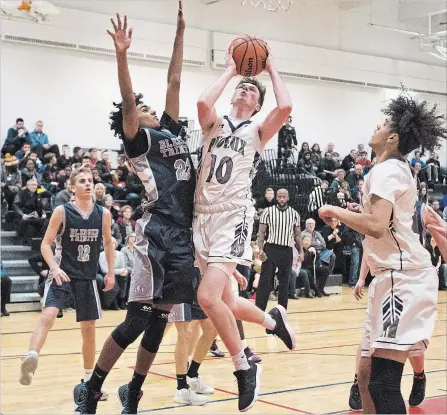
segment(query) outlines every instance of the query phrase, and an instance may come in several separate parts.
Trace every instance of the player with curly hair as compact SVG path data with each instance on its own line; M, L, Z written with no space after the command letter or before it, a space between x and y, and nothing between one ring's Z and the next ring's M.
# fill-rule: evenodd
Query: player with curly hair
M405 157L412 151L421 147L430 151L437 147L441 138L447 138L447 131L444 127L445 116L437 114L436 106L430 109L426 101L418 102L403 90L400 96L390 102L383 112L387 117L383 124L377 126L369 144L377 156L377 163L365 179L362 213L358 213L332 206L324 206L319 211L320 217L327 223L336 218L351 228L365 235L364 253L368 267L375 277L369 288L368 305L361 348L362 359L360 365L359 382L368 383L366 396L362 395L362 402L371 401L375 411L370 413L407 414L401 390L401 380L405 361L410 356L424 354L433 333L437 312L437 291L438 279L429 255L420 242L418 236L412 230L414 211L417 195L416 185Z

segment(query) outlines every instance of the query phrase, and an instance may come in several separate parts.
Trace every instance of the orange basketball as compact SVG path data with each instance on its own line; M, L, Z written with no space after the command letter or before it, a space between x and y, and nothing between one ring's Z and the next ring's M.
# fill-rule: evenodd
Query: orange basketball
M265 68L268 55L268 51L266 43L261 39L247 35L240 35L230 44L230 50L233 46L233 58L236 64L237 72L240 75L248 77L255 76L261 73Z

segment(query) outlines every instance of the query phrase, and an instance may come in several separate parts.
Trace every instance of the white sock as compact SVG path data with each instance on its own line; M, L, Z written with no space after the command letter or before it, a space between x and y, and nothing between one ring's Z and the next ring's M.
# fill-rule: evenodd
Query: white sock
M84 373L83 377L84 381L85 382L89 381L93 373L94 369L84 369Z
M237 354L238 355L232 356L232 359L236 370L246 370L250 369L250 365L249 364L246 356L244 352L244 349Z
M262 327L264 327L270 330L274 330L274 329L276 326L276 322L270 314L266 313L265 312L264 321L262 324Z
M38 353L35 351L32 350L28 352L28 356L38 357Z
M246 339L242 339L244 340L240 340L242 341L242 345L245 351L245 347L246 349L248 346Z

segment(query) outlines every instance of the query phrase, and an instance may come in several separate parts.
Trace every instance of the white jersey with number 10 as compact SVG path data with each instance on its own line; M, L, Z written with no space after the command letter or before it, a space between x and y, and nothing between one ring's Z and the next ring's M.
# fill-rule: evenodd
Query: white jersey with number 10
M222 205L223 210L229 210L243 206L251 206L251 185L262 151L262 147L258 131L259 125L249 120L243 121L224 116L218 119L211 129L202 138L202 146L199 153L199 162L195 201L196 205Z

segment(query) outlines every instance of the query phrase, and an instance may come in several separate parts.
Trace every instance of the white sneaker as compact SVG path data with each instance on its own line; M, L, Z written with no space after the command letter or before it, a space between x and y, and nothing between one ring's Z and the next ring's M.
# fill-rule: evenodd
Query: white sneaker
M174 398L174 402L181 404L196 406L201 406L211 401L208 397L201 395L195 394L197 393L189 389L180 389L182 390L177 390Z
M200 377L193 378L187 377L187 382L190 387L191 390L198 394L210 395L215 393L215 389L208 385L203 382Z
M34 373L38 366L38 356L32 355L28 355L22 360L21 367L21 374L19 379L19 383L23 385L27 386L31 384Z

